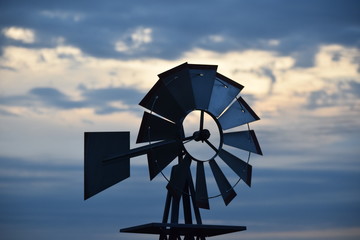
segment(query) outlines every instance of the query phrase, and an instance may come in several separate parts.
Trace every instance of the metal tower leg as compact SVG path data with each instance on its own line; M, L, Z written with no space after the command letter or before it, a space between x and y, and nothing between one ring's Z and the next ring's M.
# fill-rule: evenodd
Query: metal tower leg
M192 207L195 216L196 224L202 224L202 222L199 208L196 206L195 197L195 191L193 182L190 174L186 182L183 190L180 196L174 194L168 189L164 210L162 223L167 224L169 220L170 215L170 224L178 224L179 220L180 200L182 200L183 211L184 215L184 224L193 224ZM181 240L180 235L175 233L173 234L166 233L159 236L159 240ZM184 235L184 240L195 240L195 236L199 240L205 240L205 237L201 236L197 236L197 235L193 233Z

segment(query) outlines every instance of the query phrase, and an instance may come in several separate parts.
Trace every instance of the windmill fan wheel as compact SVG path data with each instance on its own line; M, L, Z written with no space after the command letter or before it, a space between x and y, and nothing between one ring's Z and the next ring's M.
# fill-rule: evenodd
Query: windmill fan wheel
M228 205L237 194L219 165L220 161L224 162L235 174L249 186L251 186L252 167L249 163L250 153L263 155L254 131L250 130L249 123L260 119L240 95L243 86L228 78L218 73L216 65L201 65L185 63L158 75L159 79L139 104L150 111L144 112L136 143L151 143L160 141L164 143L148 149L147 154L149 172L151 180L160 173L168 180L167 188L175 195L188 194L185 185L190 181L194 181L196 205L201 208L209 209L209 198L213 197L208 195L206 167L210 169L217 186L225 204ZM194 143L202 144L208 154L205 158L197 156L187 145ZM249 152L247 160L243 160L224 149L226 145ZM195 128L189 130L186 124L188 117L195 114L198 121ZM161 172L172 162L177 159L171 170L170 179ZM246 130L238 131L233 129L243 125L247 126ZM195 169L195 175L193 180L191 166ZM208 129L208 122L213 125L212 129Z

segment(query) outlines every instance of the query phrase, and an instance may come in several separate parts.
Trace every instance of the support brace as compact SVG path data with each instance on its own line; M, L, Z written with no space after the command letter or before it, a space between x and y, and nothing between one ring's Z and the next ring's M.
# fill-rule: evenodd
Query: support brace
M233 226L211 225L206 225L202 224L202 221L199 208L196 204L194 183L193 182L190 171L189 172L183 188L181 191L174 192L168 188L165 205L163 216L162 223L151 223L128 228L121 229L120 232L136 233L151 234L155 234L159 235L159 240L206 240L206 237L214 236L246 230L246 226ZM180 205L181 199L184 213L184 223L179 223L179 217ZM193 223L193 213L194 215L196 224ZM180 162L184 159L179 158Z

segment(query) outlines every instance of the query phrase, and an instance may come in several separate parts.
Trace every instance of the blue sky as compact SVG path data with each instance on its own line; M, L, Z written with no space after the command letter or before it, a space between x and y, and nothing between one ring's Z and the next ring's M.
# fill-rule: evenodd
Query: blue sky
M133 148L144 109L138 103L157 80L158 74L185 62L218 65L218 72L245 86L241 94L262 120L250 124L256 133L265 156L252 156L253 178L251 189L241 182L236 188L237 196L226 208L220 198L211 199L211 211L202 211L203 221L207 223L248 226L248 231L215 238L220 239L297 239L306 240L331 239L335 240L360 239L360 150L359 146L360 128L360 40L360 5L358 1L234 1L101 1L1 1L0 6L0 229L3 240L33 238L40 239L158 239L154 236L128 235L117 231L122 228L161 220L166 193L166 182L160 175L150 182L145 157L134 158L131 162L131 177L88 200L83 201L83 132L88 131L130 131Z

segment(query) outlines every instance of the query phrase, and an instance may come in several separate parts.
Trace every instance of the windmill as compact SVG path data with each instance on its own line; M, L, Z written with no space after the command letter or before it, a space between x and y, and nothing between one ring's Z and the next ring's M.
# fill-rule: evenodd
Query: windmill
M87 199L130 176L130 159L137 156L147 155L149 174L151 180L161 173L167 180L167 194L162 222L155 222L121 229L120 232L151 234L159 235L159 240L178 239L203 239L207 237L246 230L245 226L208 225L202 223L200 209L210 209L209 198L207 180L210 176L206 173L205 168L209 169L226 206L235 198L236 194L234 187L237 183L231 185L222 169L225 165L250 187L251 185L252 167L249 163L250 153L263 155L254 131L250 130L249 123L260 119L239 94L243 86L217 72L217 65L202 65L185 63L158 75L159 79L142 100L139 104L148 110L144 112L136 143L146 144L130 150L130 132L85 132L84 181L84 198ZM195 155L188 146L194 143L200 143L211 154L205 158ZM199 120L194 129L189 135L185 122L188 116L196 111ZM245 161L226 150L225 145L248 152L248 157ZM179 213L182 203L184 222L179 224ZM166 177L163 170L170 167L172 162L170 177ZM242 125L248 126L246 130L238 131L232 131ZM207 128L209 120L215 127L215 131ZM211 137L217 134L216 141Z

